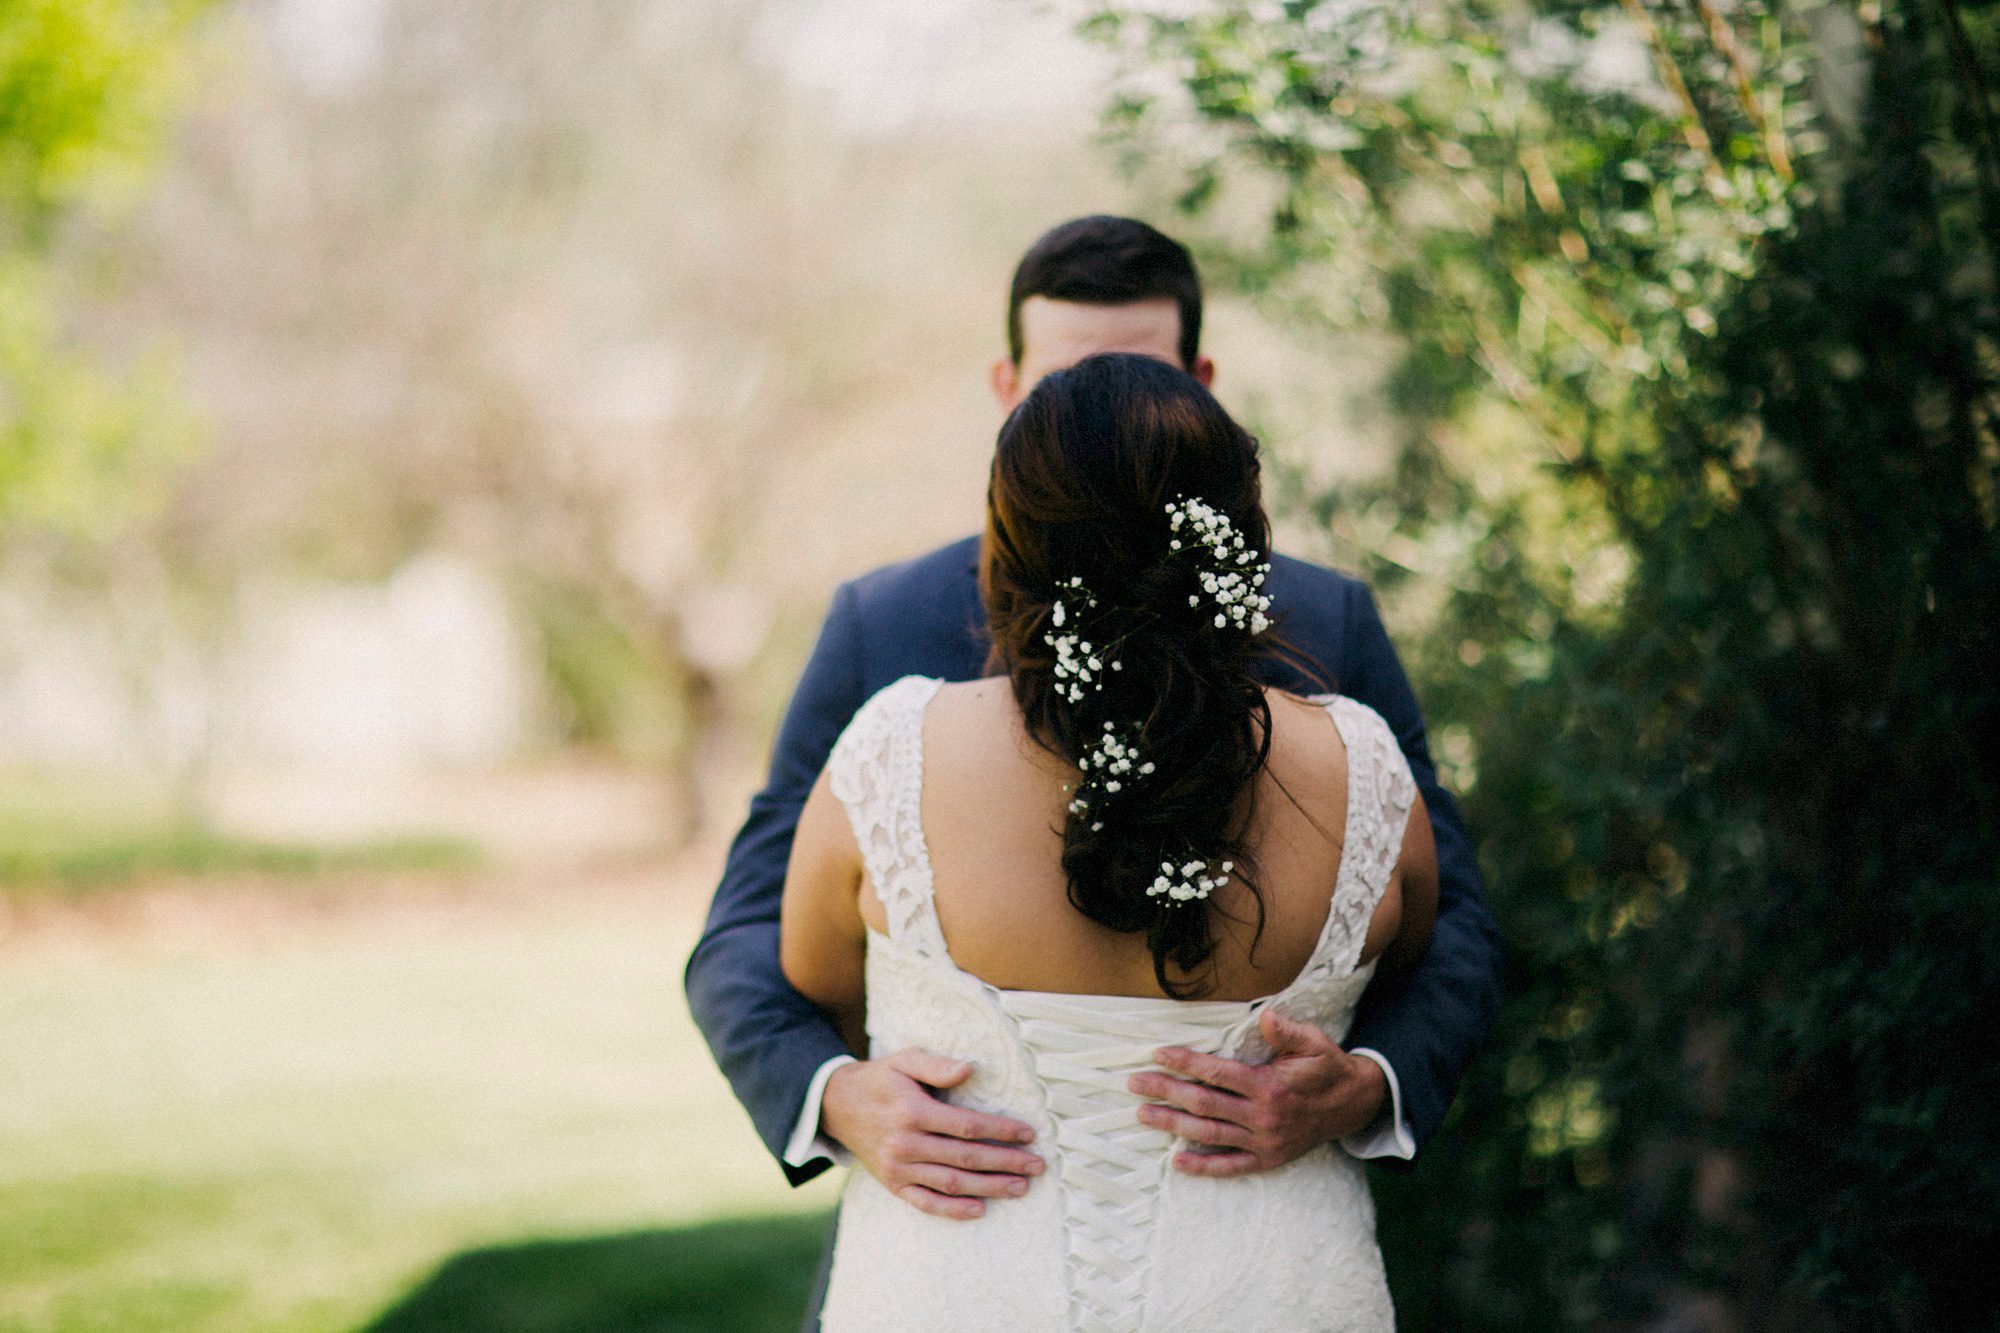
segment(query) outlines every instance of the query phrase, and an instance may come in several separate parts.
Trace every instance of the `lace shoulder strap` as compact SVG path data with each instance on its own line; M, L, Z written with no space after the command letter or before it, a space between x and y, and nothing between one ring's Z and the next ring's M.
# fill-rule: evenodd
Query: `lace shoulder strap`
M908 675L877 692L857 712L836 743L828 761L830 786L845 808L869 880L887 915L889 936L932 956L945 955L932 900L932 877L921 825L922 756L921 745L924 710L942 682L937 679Z
M1392 729L1375 710L1344 695L1323 701L1345 744L1348 763L1348 796L1343 849L1326 928L1315 957L1339 976L1354 971L1365 944L1367 927L1384 894L1400 854L1416 791L1414 777Z

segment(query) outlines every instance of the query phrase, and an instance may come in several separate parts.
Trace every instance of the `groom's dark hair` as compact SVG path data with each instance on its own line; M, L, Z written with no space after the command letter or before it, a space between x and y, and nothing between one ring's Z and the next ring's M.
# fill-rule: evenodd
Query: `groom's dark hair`
M1007 329L1011 360L1019 366L1024 350L1020 313L1023 303L1032 296L1086 304L1119 305L1159 298L1175 299L1180 315L1179 351L1183 368L1192 369L1198 353L1202 308L1200 283L1192 257L1183 245L1142 221L1109 215L1092 215L1068 221L1044 233L1029 249L1015 270L1009 298Z

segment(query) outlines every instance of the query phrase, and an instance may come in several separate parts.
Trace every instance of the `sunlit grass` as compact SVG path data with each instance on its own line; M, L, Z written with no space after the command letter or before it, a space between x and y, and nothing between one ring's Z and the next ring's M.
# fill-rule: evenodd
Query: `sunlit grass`
M725 1288L745 1311L793 1308L811 1277L816 1223L781 1231L761 1267L722 1239L690 1245L680 1229L719 1218L819 1212L833 1201L832 1181L789 1191L721 1080L686 1015L678 978L704 882L658 876L634 889L552 885L546 902L369 908L331 917L304 915L273 944L269 933L17 943L0 957L0 1328L12 1333L205 1333L209 1330L336 1331L363 1328L397 1311L390 1328L758 1328L745 1322L673 1322L675 1303L719 1301ZM521 1320L497 1324L475 1313L483 1304L520 1304ZM672 1255L683 1270L647 1277L646 1265Z

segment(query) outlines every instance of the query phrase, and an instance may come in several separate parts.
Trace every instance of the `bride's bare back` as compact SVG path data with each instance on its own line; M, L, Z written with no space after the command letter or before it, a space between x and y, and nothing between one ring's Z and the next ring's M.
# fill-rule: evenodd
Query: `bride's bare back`
M952 957L959 966L1002 990L1161 996L1143 935L1119 933L1086 917L1070 904L1060 862L1063 815L1078 770L1030 740L1005 677L941 686L924 716L921 821L934 870L937 914ZM1307 962L1325 921L1339 866L1347 804L1347 757L1338 730L1321 705L1269 690L1273 732L1269 762L1257 779L1253 820L1245 841L1257 866L1264 916L1262 936L1256 934L1256 904L1243 884L1233 880L1213 899L1217 946L1204 999L1254 999L1283 989ZM1388 951L1387 965L1399 961L1394 946L1404 931L1406 877L1415 915L1427 930L1435 879L1428 822L1419 799L1401 862L1369 924L1363 961ZM857 894L861 918L877 932L887 928L882 905L871 892Z

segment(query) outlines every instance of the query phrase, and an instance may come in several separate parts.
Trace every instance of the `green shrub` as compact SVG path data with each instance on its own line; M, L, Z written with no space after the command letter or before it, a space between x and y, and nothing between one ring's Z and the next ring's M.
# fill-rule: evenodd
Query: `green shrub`
M1429 604L1411 653L1447 781L1461 789L1510 947L1510 994L1489 1049L1415 1176L1381 1180L1385 1242L1406 1328L1657 1327L1927 1329L1991 1324L1983 1261L2000 1247L2000 1137L1990 1019L2000 966L2000 393L2000 140L1992 106L2000 12L1993 4L1413 4L1343 8L1301 0L1164 19L1126 5L1089 26L1125 49L1136 78L1112 114L1136 157L1182 170L1182 204L1206 220L1208 265L1303 320L1393 328L1404 348L1387 388L1404 432L1391 476L1312 499L1338 544L1396 602ZM1609 80L1591 59L1634 48L1648 63Z

